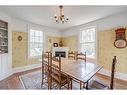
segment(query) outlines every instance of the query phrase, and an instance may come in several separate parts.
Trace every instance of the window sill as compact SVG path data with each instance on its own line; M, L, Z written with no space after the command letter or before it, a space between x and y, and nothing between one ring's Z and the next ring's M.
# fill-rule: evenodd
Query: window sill
M91 57L89 56L87 57L87 54L86 56L87 58L91 59L95 59L95 57Z
M96 58L94 57L86 57L86 61L94 63L96 63Z
M41 56L29 56L28 59L32 59L41 58Z

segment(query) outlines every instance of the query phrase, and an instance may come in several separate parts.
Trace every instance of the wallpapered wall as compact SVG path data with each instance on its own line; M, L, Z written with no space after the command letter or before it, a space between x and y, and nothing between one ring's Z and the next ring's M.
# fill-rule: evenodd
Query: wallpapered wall
M47 34L46 39L46 45L45 50L47 51L51 51L52 47L53 47L53 43L58 43L58 45L61 39L60 37L56 37L48 36Z
M102 31L97 32L98 38L98 44L97 48L98 52L98 65L99 63L102 67L103 65L103 68L109 70L109 71L111 70L112 60L113 56L117 56L116 72L117 71L123 73L127 73L127 47L120 49L115 47L114 45L114 41L116 36L115 33L115 29L118 29L116 28L114 29L113 29ZM69 46L71 49L72 50L77 50L78 46L77 48L78 44L78 37L76 34L75 36L71 36L69 37L63 38L63 42L65 46ZM126 40L127 38L127 30L126 32Z
M109 30L98 32L98 54L99 52L98 56L98 60L100 65L101 65L106 69L112 70L111 69L112 60L113 56L117 56L117 58L116 71L123 73L127 73L127 47L120 49L115 47L114 45L114 41L116 36L115 33L115 29L110 29L112 30ZM127 30L126 32L126 39L127 37Z
M71 51L76 51L77 50L78 42L78 36L76 35L72 36L66 37L55 37L47 36L46 39L46 51L50 51L51 49L52 46L53 48L53 43L58 43L58 45L61 40L63 42L63 46L67 47L66 46L70 48Z
M123 48L124 49L119 49L115 47L114 46L115 34L114 29L109 29L111 30L99 31L98 34L98 63L106 69L111 70L111 68L112 60L113 56L117 56L117 60L118 62L116 66L116 71L123 73L127 73L127 47ZM31 64L38 63L38 60L35 58L33 58L29 59L27 54L28 50L28 34L25 32L13 32L13 36L12 34L13 40L12 38L13 46L13 67L18 67ZM75 51L73 50L77 50L78 42L78 36L76 35L73 36L65 37L62 38L58 37L47 36L46 43L46 50L50 50L50 49L53 45L53 43L59 43L60 39L61 40L63 41L63 45L66 46L70 47L70 50ZM23 39L20 43L17 38L20 34L23 38ZM127 30L126 32L126 39L127 37ZM51 42L49 41L51 38Z
M26 32L12 32L12 61L13 65L12 63L13 67L13 68L18 67L19 67L32 64L37 63L38 63L38 58L28 58L28 33ZM22 41L18 41L18 36L22 36Z
M77 35L73 35L75 36L63 37L62 40L64 46L68 46L70 49L70 51L77 51L78 47L78 36Z
M112 59L114 56L118 56L117 57L116 71L123 73L127 73L127 47L120 49L115 47L114 45L114 41L116 36L115 33L115 29L118 29L116 28L114 29L113 29L102 31L97 32L98 38L98 44L97 48L98 52L98 65L99 63L102 67L103 65L103 68L109 70L110 72L112 63ZM77 50L78 46L77 48L78 44L78 36L69 36L71 37L62 38L63 42L65 46L69 46L71 49L72 50ZM127 30L126 32L126 40L127 38Z
M38 58L28 58L28 33L26 32L12 32L12 54L13 68L18 67L24 66L27 65L34 64L38 63ZM65 37L64 38L58 37L54 37L46 35L46 42L45 46L46 44L45 49L46 51L50 51L51 49L52 46L53 48L53 43L58 43L62 40L64 46L66 46L70 47L71 50L76 50L77 48L77 42L78 44L77 40L77 36ZM22 36L22 41L18 41L18 36Z

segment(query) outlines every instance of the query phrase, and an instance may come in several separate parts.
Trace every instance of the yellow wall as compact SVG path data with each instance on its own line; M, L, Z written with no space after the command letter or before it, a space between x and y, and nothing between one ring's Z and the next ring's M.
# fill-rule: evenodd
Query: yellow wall
M38 58L28 58L28 33L26 32L12 32L12 56L13 68L18 67L24 66L32 64L34 64L38 63ZM45 50L48 51L52 50L51 49L52 46L53 48L53 43L58 43L62 40L64 46L69 46L67 47L71 48L69 49L74 51L77 50L77 42L78 44L77 39L78 39L77 36L63 37L65 38L58 37L54 37L46 35L46 46ZM22 36L22 41L18 41L18 36Z
M113 29L102 31L97 32L98 38L98 47L97 45L98 52L98 64L100 64L104 68L110 71L111 69L112 60L113 56L117 56L117 62L118 62L116 66L116 71L123 73L127 73L127 47L126 47L122 49L116 48L114 45L115 35L116 37L115 33L115 29L117 28ZM78 46L77 48L78 44L78 37L76 34L75 36L71 36L62 38L62 40L64 44L64 46L66 46L70 47L72 51L75 50L77 50ZM126 40L127 38L127 30L126 32Z
M58 43L58 45L61 39L60 37L56 37L48 36L47 34L46 39L46 49L44 50L49 51L50 51L53 46L53 43Z
M40 58L29 58L28 55L28 33L26 32L12 32L12 58L13 68L20 67L32 64L36 64L39 63L38 60ZM49 51L50 49L53 45L53 43L59 43L59 42L61 38L57 37L53 37L46 35L46 51ZM22 36L22 41L18 41L18 36ZM51 43L50 44L49 39L51 39Z
M111 70L111 68L112 60L113 56L117 56L117 59L118 63L116 65L116 70L119 72L123 73L127 73L127 47L121 49L117 48L114 46L115 34L115 30L113 29L111 30L109 30L98 32L98 54L99 52L98 57L99 63L102 67L103 65L103 68ZM126 38L127 36L127 30L126 32Z
M65 46L69 47L70 49L70 51L77 51L78 45L78 36L76 35L73 36L65 37L62 38L63 44Z
M124 49L119 49L115 47L114 46L115 34L114 29L110 29L112 30L108 30L97 32L98 34L98 63L106 69L111 70L111 68L112 60L113 56L117 56L118 62L116 66L116 70L119 72L123 73L127 73L127 47L123 48ZM13 68L18 67L19 67L31 64L38 63L38 59L36 58L32 59L29 59L27 53L28 55L28 33L26 32L13 32L12 37L12 46L13 52L12 50L13 56L12 54L13 60ZM78 42L78 36L76 35L74 36L64 37L62 38L58 37L46 36L46 50L50 50L50 49L53 45L53 43L59 43L60 39L61 40L63 41L63 45L66 46L70 47L70 50L73 51L77 50ZM18 41L18 39L17 39L20 34L23 38L23 40L22 41ZM49 39L51 39L51 43L50 44ZM126 38L127 36L127 30L126 32Z
M32 64L38 63L38 58L28 58L28 33L26 32L12 32L12 61L13 65L12 63L13 67L13 68L18 67L19 67ZM22 36L22 41L18 41L18 36Z
M46 36L46 51L50 51L51 49L52 46L53 48L53 43L58 43L58 45L61 40L63 42L63 46L68 47L69 47L71 51L76 51L77 50L78 42L78 36L76 35L72 36L66 37L58 37Z

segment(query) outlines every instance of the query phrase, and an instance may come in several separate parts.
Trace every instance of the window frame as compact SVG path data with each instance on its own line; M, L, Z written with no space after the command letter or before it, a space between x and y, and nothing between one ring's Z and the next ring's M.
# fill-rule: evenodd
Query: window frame
M39 31L43 32L43 40L42 38L43 42L42 40L43 47L42 45L43 49L44 52L44 36L45 38L43 30L35 28L33 28L29 27L28 30L28 58L37 58L41 57L41 55L33 56L30 55L30 42L31 44L30 37L30 31L33 30ZM36 43L38 42L33 42Z
M93 59L91 60L95 59L97 63L97 43L98 45L97 40L97 27L95 26L89 26L91 27L87 27L81 28L79 33L78 34L78 51L81 51L81 44L83 44L87 43L85 44L90 43L94 43L95 44L94 47L95 45L94 51L95 49L95 53L94 57L90 57L86 55L88 59ZM90 29L91 28L95 28L95 42L84 42L84 43L80 41L81 39L80 40L82 33L80 33L84 30Z

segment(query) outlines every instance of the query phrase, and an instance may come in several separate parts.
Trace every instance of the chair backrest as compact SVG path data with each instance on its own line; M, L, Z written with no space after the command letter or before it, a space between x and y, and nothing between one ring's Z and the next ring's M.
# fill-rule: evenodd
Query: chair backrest
M50 70L49 66L50 64L51 52L46 52L42 53L42 72L45 73L49 73L49 68Z
M50 61L50 56L51 52L45 52L43 53L42 54L42 62L46 61L45 62L47 61L48 64Z
M111 75L111 76L110 89L113 89L114 83L114 77L115 71L115 67L117 60L116 61L116 56L114 56L112 64Z
M61 75L62 73L61 73L61 57L60 56L59 57L52 57L52 62L51 62L51 74L56 75L56 76L52 76L52 78L56 79L59 82L61 81ZM58 76L56 77L56 76Z
M69 52L68 53L68 58L74 58L75 60L76 53L72 51L71 51Z
M81 52L76 54L76 58L77 60L80 59L85 61L86 63L86 51L85 54Z

